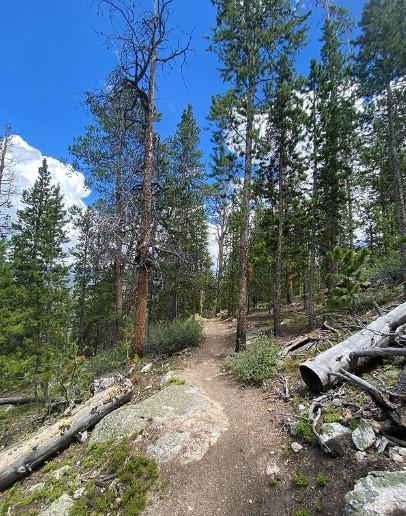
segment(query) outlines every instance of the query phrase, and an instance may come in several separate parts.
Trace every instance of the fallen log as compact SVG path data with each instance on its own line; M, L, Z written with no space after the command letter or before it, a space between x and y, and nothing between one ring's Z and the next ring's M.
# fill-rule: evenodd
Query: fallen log
M290 353L307 345L308 344L312 344L315 342L319 341L321 339L318 337L310 336L307 336L300 338L290 342L282 349L281 354L282 357L286 356Z
M6 405L10 404L17 405L33 403L37 401L37 398L34 396L22 396L18 397L1 397L0 400L0 406L2 405Z
M300 371L303 380L310 389L314 391L319 392L331 386L337 382L337 378L330 373L338 373L341 369L348 370L352 370L357 364L349 358L351 353L368 349L387 346L391 343L395 335L394 331L401 325L406 324L406 303L403 303L388 313L376 319L362 330L322 353L313 359L311 359L300 365Z
M53 424L42 429L25 440L15 444L0 453L0 490L4 489L31 472L35 468L80 437L82 433L91 428L108 414L129 400L133 391L133 385L128 379L119 384L115 385L97 393L90 399L73 409L70 413Z
M351 360L363 357L377 358L393 356L397 356L406 357L406 348L397 348L389 347L387 348L381 348L351 352L349 356L350 360Z

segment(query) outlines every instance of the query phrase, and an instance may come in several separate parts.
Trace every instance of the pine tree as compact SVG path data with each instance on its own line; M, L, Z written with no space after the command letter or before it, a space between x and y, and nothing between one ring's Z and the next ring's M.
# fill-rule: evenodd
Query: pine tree
M336 271L336 265L329 251L337 246L342 236L340 229L344 224L344 216L347 204L347 183L352 171L349 160L353 142L354 120L353 100L349 93L351 86L348 76L348 68L341 47L340 37L342 33L343 17L343 11L339 10L326 17L323 28L323 45L321 51L321 64L318 71L318 104L319 108L318 119L319 125L317 147L318 152L317 161L318 165L317 178L318 199L320 220L323 229L320 236L320 249L324 259L328 290L331 291L334 286L333 278Z
M175 134L166 144L167 166L160 177L163 193L159 198L157 210L161 213L160 222L166 233L158 240L156 248L160 255L160 273L165 283L164 293L160 296L171 310L173 318L202 312L202 296L207 273L210 269L210 261L207 251L207 222L204 207L204 192L202 154L199 148L199 129L193 114L192 106L190 104L183 112Z
M17 299L17 307L29 314L29 322L25 327L26 331L19 343L19 349L26 351L27 355L36 357L36 372L40 371L42 363L51 360L54 355L62 352L66 344L69 313L68 294L66 287L66 276L65 253L62 246L66 243L66 213L63 208L62 198L59 187L52 184L46 160L44 159L33 187L23 192L22 202L26 207L17 213L17 221L13 226L14 234L11 241L12 256L11 256L14 279L18 290Z
M236 2L232 0L213 0L217 10L217 24L212 35L212 48L216 51L223 66L222 77L231 87L225 95L213 98L211 117L228 134L229 140L243 150L244 168L241 209L243 214L240 247L239 273L240 275L236 346L237 351L244 349L246 344L248 287L247 283L250 234L250 216L254 145L257 138L257 130L254 123L255 117L261 110L261 100L264 101L263 88L265 80L271 75L279 52L284 50L284 43L289 40L303 37L295 28L302 23L303 18L296 15L289 2L284 0L261 0Z
M406 42L404 37L406 29L406 3L402 0L393 0L389 2L382 0L369 0L364 7L360 25L362 32L356 42L359 47L356 70L364 93L370 100L372 96L384 95L386 111L387 149L387 155L392 179L398 227L400 238L400 250L405 300L406 298L406 209L404 187L404 178L401 170L400 141L396 118L399 111L396 107L394 99L394 91L400 80L404 80L406 73Z

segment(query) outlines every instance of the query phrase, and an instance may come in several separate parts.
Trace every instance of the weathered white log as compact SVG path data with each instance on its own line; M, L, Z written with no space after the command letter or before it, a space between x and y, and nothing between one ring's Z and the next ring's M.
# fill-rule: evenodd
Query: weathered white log
M322 353L313 359L311 359L300 365L300 371L303 380L311 390L318 392L331 386L337 382L337 378L330 373L337 373L342 369L351 371L357 365L357 361L352 361L350 357L350 353L378 347L384 347L391 343L394 337L394 331L401 325L406 324L406 303L403 303L394 309L373 321L366 328L327 350Z
M0 490L9 486L22 477L28 474L35 468L54 455L59 451L65 448L85 431L93 426L109 413L128 401L131 397L133 390L133 384L127 380L120 384L99 392L87 401L76 407L67 415L52 425L42 429L28 438L7 448L0 453Z

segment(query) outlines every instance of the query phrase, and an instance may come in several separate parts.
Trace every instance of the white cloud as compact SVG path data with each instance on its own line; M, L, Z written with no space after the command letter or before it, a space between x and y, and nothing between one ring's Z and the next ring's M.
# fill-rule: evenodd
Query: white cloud
M85 178L83 174L74 170L68 165L55 158L43 155L41 151L31 146L20 135L14 135L12 139L9 155L7 161L13 169L13 174L15 177L13 188L17 193L11 199L11 207L6 211L12 221L15 219L16 211L23 208L21 193L27 188L32 187L38 175L38 169L42 164L44 157L47 161L48 167L54 184L59 184L61 193L63 197L64 208L68 209L73 206L76 205L82 208L86 206L85 199L89 196L90 191L85 184ZM68 229L68 235L70 239L67 247L72 247L77 237L74 230L69 224Z

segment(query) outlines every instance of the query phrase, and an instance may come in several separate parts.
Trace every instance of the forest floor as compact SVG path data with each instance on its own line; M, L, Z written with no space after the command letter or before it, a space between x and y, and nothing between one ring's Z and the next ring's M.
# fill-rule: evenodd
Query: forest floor
M161 473L170 481L164 494L153 495L146 513L151 516L183 515L208 516L219 514L228 516L295 515L313 514L340 515L343 510L345 493L352 489L355 481L372 469L385 469L384 458L379 458L379 463L364 462L361 466L355 462L354 455L337 458L328 458L318 447L306 446L298 453L293 452L290 445L295 439L291 438L286 427L286 418L297 419L292 404L261 388L245 387L222 371L222 360L234 350L235 329L232 324L215 319L205 321L204 336L201 345L186 362L182 375L186 382L197 387L222 406L229 420L229 428L199 462L194 462L182 467L177 465ZM278 482L272 482L266 472L267 465L276 465L280 470ZM251 323L263 323L267 318L266 314L251 316ZM298 486L295 480L298 473L306 485ZM319 473L326 479L322 487L316 480ZM286 334L297 333L290 326Z
M129 402L135 404L161 390L169 373L175 374L189 385L195 386L221 407L228 420L228 426L200 460L183 465L176 461L161 464L157 485L151 489L145 516L214 516L218 514L227 516L314 516L318 514L338 516L343 513L345 494L353 489L355 482L373 470L399 469L389 458L370 448L361 462L356 460L354 447L350 445L345 448L342 456L334 458L326 455L318 445L291 435L289 425L299 420L302 407L307 407L314 395L309 392L300 377L298 364L312 353L320 352L317 346L305 354L286 358L274 377L261 387L245 386L224 370L224 358L233 353L235 340L235 321L216 319L204 320L203 338L199 347L185 350L171 357L146 357L145 361L152 359L153 368L144 374L137 373L137 395ZM0 496L0 514L37 514L49 504L48 495L30 502L31 490L41 482L53 489L55 471L70 464L72 479L80 474L80 465L88 443L74 443L44 467L40 468L22 481L14 493L10 489ZM281 347L306 332L306 321L300 303L284 307L283 336L275 341ZM14 416L3 421L6 438L10 442L10 430L14 429L13 441L23 436L26 430L20 433L15 430L33 410L28 407L17 408ZM249 316L249 333L253 334L268 331L272 322L267 312L257 312ZM392 373L396 382L400 370L382 364L378 370L381 377ZM363 393L349 391L356 404L369 404ZM66 480L59 480L56 491L51 493L55 498L65 491ZM266 474L267 466L278 469L277 479ZM1 512L2 501L11 496L8 510ZM304 447L296 453L292 450L291 444L296 441ZM325 345L329 346L335 335L329 334ZM71 493L77 488L72 484ZM286 397L286 384L289 392Z

